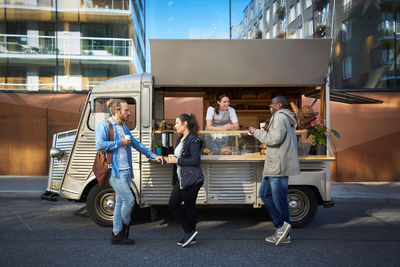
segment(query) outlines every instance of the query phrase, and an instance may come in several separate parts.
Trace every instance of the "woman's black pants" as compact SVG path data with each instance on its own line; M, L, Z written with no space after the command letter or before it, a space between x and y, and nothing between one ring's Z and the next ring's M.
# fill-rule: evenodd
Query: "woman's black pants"
M196 207L196 202L197 196L202 184L196 184L184 189L180 189L179 182L174 185L169 201L169 209L174 216L180 223L184 229L185 233L188 233L195 229L196 229L197 218ZM182 200L184 203L183 207L181 206Z

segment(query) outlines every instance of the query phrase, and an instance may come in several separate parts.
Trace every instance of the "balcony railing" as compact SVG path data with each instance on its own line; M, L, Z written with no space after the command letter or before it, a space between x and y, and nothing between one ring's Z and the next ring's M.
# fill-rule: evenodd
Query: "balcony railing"
M63 9L64 3L62 2L68 3L67 7L70 8L91 9L98 9L121 10L130 10L129 0L74 0L72 1L70 0L58 1L58 7ZM46 7L55 8L55 4L56 0L8 0L4 0L0 2L0 6L8 6L12 5L14 7L30 7L28 8L37 7Z
M55 36L22 35L8 34L0 34L0 54L9 54L55 55L55 54L67 56L107 56L115 56L132 57L133 39L113 38L74 37L58 37L57 41Z

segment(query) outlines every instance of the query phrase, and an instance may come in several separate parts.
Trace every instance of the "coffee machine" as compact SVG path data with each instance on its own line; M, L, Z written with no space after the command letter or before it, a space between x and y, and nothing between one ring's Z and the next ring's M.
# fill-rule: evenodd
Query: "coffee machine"
M174 153L173 146L173 132L171 131L161 132L162 146L162 154L163 156L167 156Z

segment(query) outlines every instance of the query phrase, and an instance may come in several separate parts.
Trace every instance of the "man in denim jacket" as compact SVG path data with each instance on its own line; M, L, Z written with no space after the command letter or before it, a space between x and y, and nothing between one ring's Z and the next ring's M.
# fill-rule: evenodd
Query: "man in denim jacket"
M277 96L272 99L270 109L272 116L268 127L267 132L250 127L248 132L261 142L267 144L267 148L262 180L260 185L259 196L263 201L268 211L276 230L274 235L267 237L265 240L278 246L282 243L290 243L290 236L288 236L291 228L290 221L289 208L287 199L288 183L288 177L292 175L296 175L300 174L300 168L297 149L297 142L295 130L297 125L293 112L288 110L288 100L283 96Z
M111 116L108 120L112 125L114 133L113 141L109 141L109 133L110 127L107 121L105 120L98 124L96 128L96 149L105 151L112 151L112 168L111 175L109 182L116 194L116 198L113 217L113 232L110 244L133 245L135 240L129 238L130 213L135 201L134 197L130 189L130 184L133 177L132 162L132 155L131 148L133 148L147 157L155 159L159 162L164 163L163 158L153 153L141 143L134 138L127 126L123 123L128 120L130 114L128 105L124 100L118 99L111 99L106 103L110 110Z

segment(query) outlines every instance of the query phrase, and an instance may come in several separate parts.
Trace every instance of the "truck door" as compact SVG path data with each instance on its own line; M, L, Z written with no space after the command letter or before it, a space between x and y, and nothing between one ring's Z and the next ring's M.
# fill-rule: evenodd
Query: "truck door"
M83 112L73 147L71 151L71 156L66 169L64 179L61 188L62 194L68 198L73 199L80 199L83 191L88 183L87 180L93 178L92 173L92 167L96 153L95 138L95 126L101 121L110 117L109 111L106 104L110 97L108 96L97 96L95 97L91 96L91 101L87 103ZM139 129L139 125L136 124L136 113L137 109L138 95L125 95L114 96L114 98L119 98L123 99L128 103L130 110L130 115L129 119L126 123L132 134L136 139L140 140ZM132 151L132 159L134 172L140 170L139 154L135 151Z

